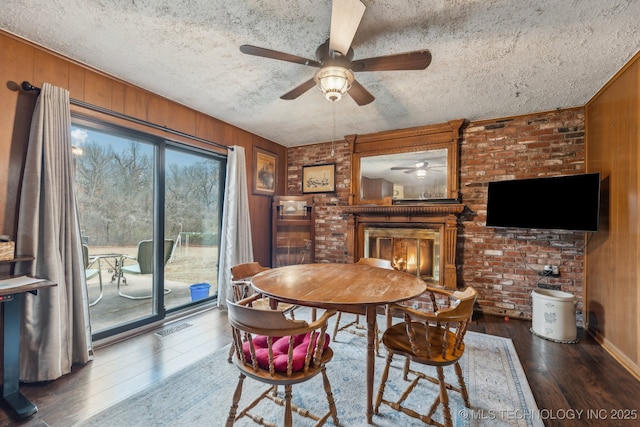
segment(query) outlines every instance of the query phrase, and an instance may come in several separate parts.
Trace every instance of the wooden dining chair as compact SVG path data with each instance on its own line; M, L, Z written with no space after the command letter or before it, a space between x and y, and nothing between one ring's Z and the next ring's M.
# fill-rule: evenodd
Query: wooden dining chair
M234 297L234 301L239 301L247 297L252 293L251 282L251 278L255 275L271 268L260 265L258 262L250 262L233 265L231 268L231 283ZM272 309L269 298L259 298L252 302L252 307L260 309ZM277 310L290 314L294 309L296 305L277 302Z
M233 398L226 425L230 427L241 418L246 417L261 425L274 425L267 422L253 410L259 402L268 399L284 407L284 426L291 427L293 422L293 411L316 422L314 426L322 426L331 417L335 426L339 425L336 408L329 379L326 372L326 364L333 358L333 352L329 345L330 337L326 332L328 319L335 314L335 310L326 310L318 320L311 322L286 318L282 311L257 309L250 307L260 296L256 294L237 302L227 301L229 321L231 325L234 351L233 360L240 372L238 383ZM292 386L309 380L319 374L322 375L324 391L326 395L328 410L323 414L317 415L292 403ZM245 407L238 412L244 381L247 377L270 386ZM278 393L279 385L284 385L284 393Z
M233 297L233 301L237 302L250 296L252 292L251 283L251 278L255 275L271 268L260 265L258 262L250 262L233 265L231 268L231 284ZM258 297L251 301L251 307L264 310L272 310L269 298ZM275 310L281 311L288 314L294 319L294 313L295 305L286 303L278 302ZM232 362L233 344L229 354L228 361Z
M342 318L342 312L338 311L334 328L332 339L336 341L337 334L342 331L350 333L362 337L366 337L366 333L367 325L360 322L360 315L356 314L354 319L350 322L340 325ZM391 262L388 260L377 258L362 258L355 264L361 264L386 269L393 269ZM376 354L379 355L379 331L376 321L375 346ZM388 313L388 312L385 308L385 312Z
M377 413L381 404L387 405L393 409L418 419L425 423L438 426L453 426L447 390L452 390L460 393L466 407L470 407L469 398L459 361L465 350L464 339L468 323L471 319L477 295L476 289L469 287L463 292L449 293L445 291L429 288L426 293L431 293L432 301L445 300L450 302L429 312L418 310L399 304L391 304L390 309L402 313L404 321L396 324L387 329L382 336L382 342L387 350L386 364L383 371L373 411ZM396 355L405 357L403 376L407 381L411 373L414 377L395 403L384 398L384 393L392 361ZM406 407L404 403L421 379L439 385L439 391L427 414L420 414L414 409ZM458 379L458 387L445 381L444 366L453 365ZM436 371L435 377L410 368L411 362L435 367ZM442 422L433 417L439 406L442 406Z

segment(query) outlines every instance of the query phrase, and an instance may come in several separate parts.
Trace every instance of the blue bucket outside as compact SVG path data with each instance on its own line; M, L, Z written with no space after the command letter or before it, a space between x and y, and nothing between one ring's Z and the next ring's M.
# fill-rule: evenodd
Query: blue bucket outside
M191 300L196 301L205 298L209 296L210 284L206 283L195 284L190 286Z

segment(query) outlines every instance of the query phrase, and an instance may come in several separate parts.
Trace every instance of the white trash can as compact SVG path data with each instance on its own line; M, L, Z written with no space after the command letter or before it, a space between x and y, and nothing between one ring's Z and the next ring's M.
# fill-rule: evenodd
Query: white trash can
M565 292L545 289L534 289L531 294L532 296L532 326L531 331L536 335L553 341L567 343L575 343L577 334L576 319L576 305L574 295Z

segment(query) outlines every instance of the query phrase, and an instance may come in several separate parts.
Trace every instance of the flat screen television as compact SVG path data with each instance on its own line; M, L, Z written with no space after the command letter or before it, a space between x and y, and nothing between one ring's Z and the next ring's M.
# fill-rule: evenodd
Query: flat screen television
M574 231L597 231L599 220L600 188L600 173L595 173L580 174L550 177L489 182L488 187L487 213L486 226L493 227L547 229L554 229Z

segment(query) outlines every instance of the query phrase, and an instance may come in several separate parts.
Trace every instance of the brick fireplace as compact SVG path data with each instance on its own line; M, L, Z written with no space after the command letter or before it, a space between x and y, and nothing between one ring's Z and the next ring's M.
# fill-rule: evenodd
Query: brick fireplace
M453 289L457 288L456 263L457 216L464 210L464 205L456 203L444 203L440 204L373 206L349 206L344 209L350 214L347 241L348 256L355 262L362 257L376 257L390 260L396 269L417 275L430 284Z

